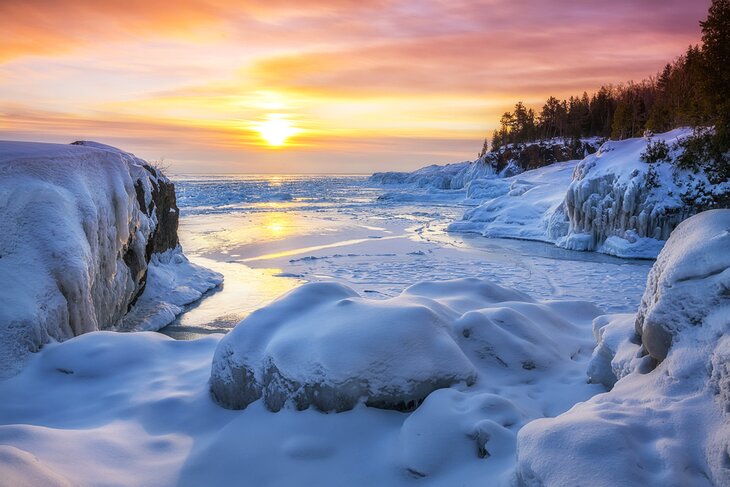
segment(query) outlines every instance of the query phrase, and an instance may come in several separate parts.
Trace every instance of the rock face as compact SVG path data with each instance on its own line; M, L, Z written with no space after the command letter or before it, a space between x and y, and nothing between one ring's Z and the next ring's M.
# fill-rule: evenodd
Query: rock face
M0 376L11 375L24 356L38 349L51 339L61 340L88 332L117 326L143 293L147 285L149 263L154 255L179 251L177 233L178 215L173 184L155 168L139 158L114 148L91 142L77 142L71 145L1 142L0 150L0 253Z
M556 418L537 420L525 426L518 435L518 485L534 486L590 485L597 486L630 485L662 486L669 485L730 485L730 283L730 210L710 210L689 218L674 230L651 271L634 327L630 316L601 317L594 322L599 341L589 371L591 379L613 388L608 393L597 395Z
M510 176L556 163L572 160L581 159L596 152L601 144L602 139L595 138L581 140L567 141L558 139L526 144L511 144L501 147L494 151L485 154L479 161L487 164L494 168L494 172L503 176Z

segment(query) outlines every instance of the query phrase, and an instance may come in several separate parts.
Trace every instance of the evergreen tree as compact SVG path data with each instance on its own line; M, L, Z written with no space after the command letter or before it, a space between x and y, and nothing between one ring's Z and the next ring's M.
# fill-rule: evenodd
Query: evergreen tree
M724 153L730 150L730 0L713 0L709 10L707 19L701 23L703 47L702 51L704 72L703 83L712 119L715 125L719 150Z

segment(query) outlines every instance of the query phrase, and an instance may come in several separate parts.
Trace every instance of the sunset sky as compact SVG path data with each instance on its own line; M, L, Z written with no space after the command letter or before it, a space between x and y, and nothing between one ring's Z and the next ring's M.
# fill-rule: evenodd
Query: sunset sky
M149 159L166 158L176 173L259 173L286 172L367 173L383 169L406 170L432 163L472 160L502 114L519 99L534 107L549 95L568 96L609 83L646 78L700 39L699 20L704 19L710 0L238 0L155 1L151 0L0 0L0 139L66 142L85 138L114 145Z

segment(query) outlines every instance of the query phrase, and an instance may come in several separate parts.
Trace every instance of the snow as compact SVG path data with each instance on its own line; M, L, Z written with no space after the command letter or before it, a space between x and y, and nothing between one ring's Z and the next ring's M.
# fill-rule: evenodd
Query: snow
M16 460L0 463L0 472L12 471L29 483L43 473L75 485L228 485L242 481L258 485L290 485L307 482L336 486L346 477L351 485L482 485L486 478L494 485L510 485L514 469L516 436L520 428L536 418L557 415L602 390L601 386L586 383L584 372L592 348L591 321L601 311L586 302L539 301L486 281L468 279L417 284L396 298L384 301L359 298L342 286L315 284L305 287L254 314L226 337L217 334L195 340L179 341L151 332L127 333L95 332L43 347L20 374L0 383L0 444L13 446L14 454L37 463L37 469L15 468ZM224 340L234 342L266 315L286 318L279 327L309 344L324 344L323 336L340 329L342 334L329 336L329 347L311 348L304 346L289 351L285 363L306 371L313 360L360 364L366 353L380 358L389 354L394 361L384 364L399 377L411 377L427 363L478 374L471 387L464 382L432 392L413 414L358 405L346 412L329 414L287 406L274 414L261 399L238 411L221 408L210 395L209 380L214 352L225 348ZM345 299L362 309L386 309L387 321L365 320L361 313L339 314L340 321L328 320L325 311ZM404 342L375 344L378 338L401 337L398 330L432 330L409 338L428 347L393 350ZM291 344L296 338L262 329L250 335L273 336ZM366 346L354 351L349 333L356 333ZM429 348L437 336L443 351L433 357ZM325 297L310 300L312 289L321 289ZM280 315L281 310L297 305L299 312ZM371 373L379 381L388 381L390 375ZM431 316L431 324L410 319ZM444 363L450 353L458 362ZM342 375L346 370L329 370Z
M640 160L649 143L662 141L671 147L677 142L691 135L692 129L682 128L648 138L637 138L603 143L598 152L585 158L576 166L574 178L565 196L565 207L571 226L566 235L556 241L558 246L578 250L594 250L623 257L655 258L672 230L683 220L704 208L707 189L719 193L730 192L730 182L712 185L704 173L678 168L672 161L649 164ZM670 158L676 158L682 148L672 148Z
M434 200L447 198L443 190L466 189L465 204L476 206L465 212L461 219L450 224L447 230L458 233L474 233L493 238L513 238L548 242L567 249L583 251L594 251L625 258L655 258L674 227L689 216L705 209L712 199L722 200L722 195L730 194L730 181L711 184L705 172L678 168L674 162L683 149L674 145L693 133L691 129L683 128L649 137L604 142L597 151L581 160L561 162L523 172L520 166L511 171L507 166L498 173L486 157L467 165L430 166L412 173L378 174L371 176L371 182L403 184L423 188L440 188L441 192L432 190ZM669 160L650 164L640 160L649 143L665 142L671 147ZM598 140L584 141L595 146ZM503 149L520 151L509 147Z
M617 381L610 392L598 395L553 419L541 419L527 425L518 434L518 477L521 485L591 485L598 486L631 485L661 486L670 485L730 485L728 454L730 450L730 366L730 341L726 333L730 327L730 301L726 290L730 287L730 210L712 210L692 217L678 226L663 249L650 275L634 329L626 315L596 320L601 342L594 355L593 372L603 379L608 372L607 360Z
M555 242L554 235L563 233L567 225L563 210L563 199L578 161L568 161L525 172L509 178L473 181L467 194L472 200L486 198L484 203L466 212L461 221L455 221L448 226L450 232L477 233L487 237L515 238L548 242Z
M460 189L464 187L464 174L468 171L472 170L473 163L469 162L463 162L444 165L433 165L425 167L410 173L402 172L386 172L373 174L369 179L370 182L379 184L390 185L412 185L418 187L429 187L437 189ZM489 173L485 166L486 173Z
M184 311L186 306L201 299L205 293L223 284L223 275L204 267L192 263L182 252L182 248L178 246L163 253L153 254L148 267L147 284L144 291L132 308L122 319L121 324L114 328L126 331L156 331L174 321L176 317Z
M69 145L11 142L0 142L0 227L0 323L0 376L9 376L21 368L24 358L51 340L62 340L84 333L114 326L120 323L144 282L146 267L145 255L158 225L151 194L166 179L142 160L111 147L87 142ZM206 272L188 263L187 270L201 276ZM199 287L212 287L217 276L208 273L209 282ZM150 291L159 284L152 283Z
M375 189L359 178L194 177L181 184L181 239L188 257L179 248L151 256L146 287L129 314L115 323L111 330L154 330L183 311L176 322L196 331L193 340L173 340L159 333L95 331L59 342L51 338L14 377L0 381L0 482L15 485L324 485L467 485L730 485L727 470L730 400L728 270L729 211L704 212L678 225L651 272L637 322L635 311L651 263L572 251L537 242L480 238L443 230L468 205L484 204L484 221L474 221L475 231L553 242L572 231L563 200L580 161L570 161L509 177L474 178L462 184L450 177L459 190L410 185ZM50 183L34 194L15 193L0 181L1 206L28 198L21 215L63 217L64 228L4 219L6 235L0 235L0 316L42 314L47 319L32 330L54 329L52 311L67 305L53 300L55 281L40 266L55 261L35 247L44 240L25 237L35 230L86 239L84 229L68 214L83 214L72 196L63 211L35 204ZM142 223L155 215L135 214L137 196L124 152L91 146L19 147L9 144L4 154L13 161L65 154L78 165L82 151L89 151L89 165L104 174L117 167L124 183L118 197ZM609 235L602 246L654 245L635 230ZM54 186L51 194L74 195L91 170L65 173L74 183ZM185 304L202 296L221 279L196 263L226 273L226 285L192 310ZM221 402L241 409L222 408L210 392L218 380L231 390ZM56 253L65 264L79 262L83 249ZM33 251L23 263L6 256L7 248ZM89 193L111 191L94 178ZM592 233L572 233L590 248ZM226 330L243 319L227 336L206 332ZM608 314L585 299L622 314ZM107 214L101 197L95 214ZM8 163L0 158L3 177Z
M395 409L412 409L434 390L461 382L472 384L477 372L451 337L448 320L453 315L437 303L405 291L401 296L387 300L364 299L351 289L338 283L312 283L300 287L269 306L253 313L223 338L213 360L211 386L214 397L224 406L239 409L262 397L267 407L276 412L289 403L300 410L313 405L323 411L351 409L363 397L369 405Z
M728 293L730 286L730 210L711 210L695 216L681 223L676 229L649 274L646 290L642 299L637 316L636 331L641 336L644 349L657 360L663 360L676 337L683 335L687 330L703 323L708 315L717 312L718 307L730 305Z

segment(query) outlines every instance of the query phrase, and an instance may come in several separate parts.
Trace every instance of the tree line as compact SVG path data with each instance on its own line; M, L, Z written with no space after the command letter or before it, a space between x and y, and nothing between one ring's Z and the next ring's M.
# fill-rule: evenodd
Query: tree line
M705 156L722 159L724 164L728 164L730 147L730 0L713 0L706 20L700 23L702 30L702 44L689 47L685 53L664 67L657 75L639 82L602 86L596 93L573 96L563 100L550 96L538 112L519 101L512 112L505 112L500 119L500 126L492 135L491 150L509 144L534 142L555 138L575 140L595 136L619 140L644 135L647 131L662 132L679 127L714 127L712 135L706 138ZM489 140L485 140L481 155L489 150Z

